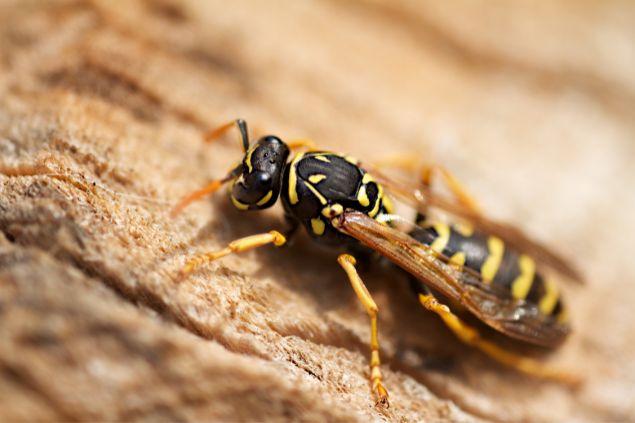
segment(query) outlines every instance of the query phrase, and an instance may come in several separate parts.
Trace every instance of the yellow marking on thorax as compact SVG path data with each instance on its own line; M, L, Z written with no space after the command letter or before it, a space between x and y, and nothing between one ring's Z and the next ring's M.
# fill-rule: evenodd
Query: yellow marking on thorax
M245 162L248 168L248 173L251 173L253 170L252 162L251 161L252 155L255 150L258 146L259 145L256 145L250 149L249 150L246 155L245 160Z
M355 158L351 156L343 156L344 159L348 162L356 166L358 165L359 161Z
M368 213L369 216L374 218L377 214L379 212L381 201L381 197L379 194L376 199L375 203L371 211L369 212Z
M326 156L322 155L313 155L312 157L318 160L325 162L330 163L330 161Z
M535 261L529 257L523 254L518 258L518 265L520 269L520 275L515 278L511 286L513 297L517 299L522 300L526 298L531 288L535 273Z
M261 206L265 204L271 199L273 194L272 190L270 190L263 198L256 203L258 205L256 206Z
M309 182L316 184L326 179L327 177L326 175L322 174L315 174L308 177Z
M369 216L374 217L379 211L380 205L384 199L384 193L383 186L374 181L371 175L366 172L363 177L362 182L366 184L373 181L376 185L378 190L376 200L373 209L369 212ZM392 206L392 203L389 204Z
M384 208L388 214L393 214L394 212L394 206L389 196L384 196L382 199Z
M558 298L558 287L553 281L549 279L545 279L545 285L546 293L541 299L539 303L539 308L542 314L549 315L553 310L557 302Z
M449 262L452 263L456 264L460 266L464 266L466 260L466 256L464 252L457 252L450 258Z
M239 201L232 195L230 195L231 200L234 206L238 209L243 211L248 209L250 205L244 204Z
M338 203L323 208L321 214L327 218L331 218L342 214L344 210L342 205Z
M309 183L305 183L305 186L309 188L318 199L322 205L326 205L328 202L324 196L312 185Z
M325 224L322 220L318 218L313 218L315 219L311 219L311 225L313 233L318 236L323 234L325 230Z
M357 197L358 202L364 207L368 207L370 205L370 201L366 191L366 185L362 184L359 190Z
M288 194L289 200L292 205L297 204L299 201L297 193L297 164L299 160L303 157L305 153L301 153L296 155L290 165Z
M439 253L442 253L446 246L449 241L450 235L450 228L447 224L443 223L434 223L433 227L439 236L434 240L430 246L433 250Z
M455 229L458 233L464 237L470 237L472 236L474 232L474 228L472 225L465 223L458 223L454 225L453 224L453 229Z
M485 283L491 283L495 276L500 266L502 260L504 249L504 242L499 238L491 235L488 239L488 246L489 254L481 268L480 272Z

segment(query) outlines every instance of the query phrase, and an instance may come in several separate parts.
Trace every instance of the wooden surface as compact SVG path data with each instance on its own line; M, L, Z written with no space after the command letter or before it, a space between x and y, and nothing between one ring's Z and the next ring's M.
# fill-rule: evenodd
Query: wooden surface
M0 2L0 317L0 420L139 420L472 421L635 420L635 333L632 329L635 273L631 264L635 217L635 5L630 1L531 2L301 1L183 1L5 1ZM210 146L201 143L202 132L235 116L248 119L253 136L271 132L285 139L310 138L326 149L347 152L368 161L403 152L445 165L464 181L492 216L517 224L578 264L588 278L587 286L564 285L576 332L548 362L578 372L587 382L577 391L520 376L459 343L434 317L418 306L402 278L388 269L371 267L363 275L380 308L380 333L386 385L392 397L389 411L375 409L367 381L368 321L331 253L318 250L303 236L289 249L266 248L210 264L180 284L173 277L190 254L219 248L236 237L282 227L280 208L249 215L233 210L224 194L194 205L173 221L167 211L181 195L221 175L241 157L235 135Z

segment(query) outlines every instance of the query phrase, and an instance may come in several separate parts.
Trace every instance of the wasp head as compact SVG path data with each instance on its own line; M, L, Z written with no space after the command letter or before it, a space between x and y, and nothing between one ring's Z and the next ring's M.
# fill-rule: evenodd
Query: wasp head
M280 192L282 175L289 153L289 149L285 143L277 137L269 135L261 138L247 150L242 163L239 168L240 174L234 181L231 196L232 201L236 207L242 210L256 210L268 208L276 202Z

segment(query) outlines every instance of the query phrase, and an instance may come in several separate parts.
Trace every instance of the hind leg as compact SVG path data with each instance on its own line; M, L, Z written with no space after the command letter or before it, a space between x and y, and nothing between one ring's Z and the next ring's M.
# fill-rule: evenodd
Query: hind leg
M439 302L426 286L414 280L413 285L417 292L419 301L424 308L437 314L451 331L463 342L478 349L496 361L531 376L555 381L571 385L578 385L581 381L578 376L568 372L552 368L534 359L511 352L483 338L477 329L467 324L451 311L448 306Z
M459 202L464 206L476 213L480 212L480 207L477 202L467 191L464 187L453 174L443 167L438 165L430 165L423 168L421 172L421 182L428 188L432 183L432 178L435 173L441 176L445 184Z

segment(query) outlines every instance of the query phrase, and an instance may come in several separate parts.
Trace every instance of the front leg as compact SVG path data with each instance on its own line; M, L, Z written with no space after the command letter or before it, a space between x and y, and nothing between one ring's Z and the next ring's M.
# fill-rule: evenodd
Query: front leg
M258 234L238 239L230 242L226 248L219 250L200 254L193 257L188 260L185 265L179 273L180 279L183 279L197 268L206 263L213 261L230 254L244 251L260 247L271 243L278 247L283 245L287 242L286 237L277 231L273 230L267 233Z

